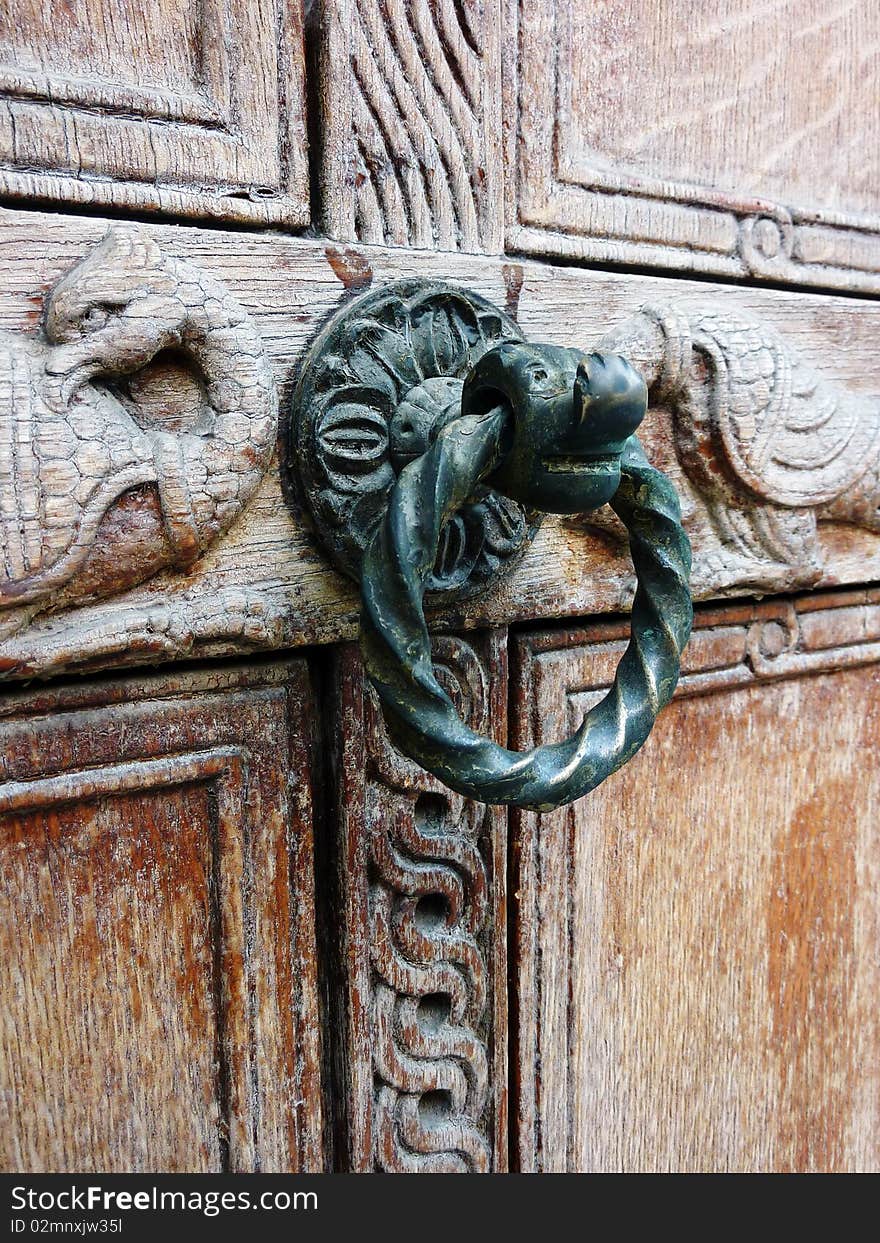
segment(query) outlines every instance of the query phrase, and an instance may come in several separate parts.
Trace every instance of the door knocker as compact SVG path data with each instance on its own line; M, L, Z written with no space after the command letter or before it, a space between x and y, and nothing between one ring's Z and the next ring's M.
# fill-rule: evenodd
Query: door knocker
M647 388L641 376L623 357L525 342L517 325L489 302L472 293L435 282L409 280L369 292L346 305L324 329L306 358L294 398L292 454L320 534L338 565L362 584L361 644L364 661L395 745L453 789L477 800L545 811L582 797L630 759L645 741L659 712L672 697L693 619L688 585L691 553L675 491L666 476L648 463L635 433L647 410ZM578 513L608 503L626 526L637 580L629 641L610 690L567 741L521 753L508 750L468 728L434 675L423 603L426 592L460 595L477 591L527 546L541 512Z

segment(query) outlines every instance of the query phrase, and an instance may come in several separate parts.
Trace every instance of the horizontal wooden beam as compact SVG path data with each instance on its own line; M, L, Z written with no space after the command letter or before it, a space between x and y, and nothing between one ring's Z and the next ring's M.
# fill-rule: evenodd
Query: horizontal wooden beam
M278 459L287 453L287 412L299 362L322 324L347 298L372 285L411 276L448 280L476 291L511 313L529 339L592 348L601 341L630 355L652 383L653 408L642 432L648 455L677 482L695 555L692 590L698 600L880 580L880 358L880 304L861 298L818 295L596 271L529 261L340 244L276 234L161 225L130 225L158 246L164 254L214 283L247 312L265 349L280 394L279 448L242 512L185 570L167 564L148 580L93 601L64 589L30 610L0 608L0 674L17 680L71 669L149 663L200 655L226 655L351 639L357 630L358 589L330 565L297 492L295 465L283 482ZM523 558L482 595L432 615L432 626L457 629L626 610L634 577L616 521L600 514L578 519L547 517ZM25 211L0 212L0 324L5 354L16 354L23 334L40 341L45 304L54 286L106 236L110 221ZM176 355L166 352L129 389L130 410L138 424L180 434L192 382ZM8 434L19 398L11 381L0 410ZM16 496L6 486L5 514L15 519Z

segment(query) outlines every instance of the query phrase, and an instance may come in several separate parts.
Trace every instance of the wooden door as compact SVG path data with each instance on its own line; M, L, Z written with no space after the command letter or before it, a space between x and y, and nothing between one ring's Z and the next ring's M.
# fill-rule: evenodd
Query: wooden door
M876 944L880 530L880 206L877 175L880 18L872 0L745 9L732 3L344 0L336 2L89 0L67 6L0 1L0 931L0 1165L6 1169L475 1171L876 1169L880 1164ZM531 340L623 352L646 376L651 408L639 434L650 460L673 479L691 542L697 621L677 695L640 755L579 804L543 816L457 797L392 745L357 655L358 586L337 569L300 477L289 413L304 355L330 316L361 293L405 277L448 281L492 300ZM487 589L433 604L429 617L439 678L469 723L518 748L563 738L608 685L625 642L635 581L622 525L605 509L579 517L547 516ZM392 465L390 425L341 421L321 460L344 498L382 489Z

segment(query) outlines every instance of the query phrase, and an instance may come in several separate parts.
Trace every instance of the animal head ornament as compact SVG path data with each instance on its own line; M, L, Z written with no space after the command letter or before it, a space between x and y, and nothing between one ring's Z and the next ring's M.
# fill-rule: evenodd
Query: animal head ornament
M511 499L546 512L574 513L595 509L611 500L619 485L621 456L626 444L644 418L647 407L647 390L644 379L625 359L617 355L593 353L555 346L504 342L488 351L475 365L463 388L462 409L467 414L490 408L500 400L509 407L513 418L510 442L501 465L491 477L491 483Z
M59 282L47 299L43 338L0 334L0 531L5 575L0 582L0 631L7 634L44 608L100 597L133 585L167 565L188 566L232 523L260 481L275 443L278 401L270 366L253 324L220 284L187 263L169 256L142 230L115 229ZM203 410L186 431L173 431L175 410L167 422L146 416L114 381L138 371L170 347L182 353L202 393Z

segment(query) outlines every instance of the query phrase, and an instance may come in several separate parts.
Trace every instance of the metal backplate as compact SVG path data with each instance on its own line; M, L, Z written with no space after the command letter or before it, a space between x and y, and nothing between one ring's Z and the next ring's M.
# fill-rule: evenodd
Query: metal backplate
M470 292L433 281L405 280L371 291L346 304L316 339L304 362L294 396L291 425L290 466L297 471L319 535L338 568L359 580L362 556L386 508L388 495L402 469L431 445L441 429L459 413L464 377L486 350L502 341L523 339L516 323L486 300ZM444 527L428 590L449 599L475 594L522 552L536 532L538 516L491 489L481 486Z

